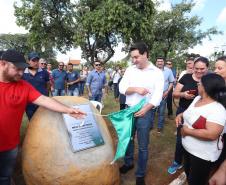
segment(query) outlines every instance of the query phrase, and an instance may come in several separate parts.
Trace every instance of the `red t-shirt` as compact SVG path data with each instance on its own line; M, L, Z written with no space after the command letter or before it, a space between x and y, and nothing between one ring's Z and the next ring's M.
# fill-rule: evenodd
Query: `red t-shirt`
M42 95L39 92L35 90L35 88L28 83L23 80L18 81L20 82L14 82L6 83L0 82L0 152L3 151L10 150L14 148L18 145L19 145L20 135L20 128L22 120L23 115L27 104L33 102Z

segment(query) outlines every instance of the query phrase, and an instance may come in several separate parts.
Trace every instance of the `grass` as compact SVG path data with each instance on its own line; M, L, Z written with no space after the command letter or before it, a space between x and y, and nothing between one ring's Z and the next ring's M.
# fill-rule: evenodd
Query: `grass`
M164 185L168 184L180 174L183 170L183 168L173 175L170 175L167 171L172 164L174 160L174 156L176 140L176 135L174 134L176 131L176 127L173 121L166 116L165 119L164 129L162 134L157 134L157 117L155 120L154 128L150 131L149 152L149 160L148 158L146 177L145 175L146 184L151 185ZM26 114L24 114L21 127L21 138L19 148L19 152L13 177L15 181L16 185L25 185L22 173L21 164L21 149L22 145L26 132L28 121ZM138 146L136 138L135 140L135 152L134 156L135 162L134 160L135 169L131 170L126 174L121 176L122 185L135 185L135 181L136 177L135 177L134 173L136 169L136 165L138 153ZM119 111L119 103L114 103L114 96L113 91L109 91L109 98L104 99L104 109L102 110L102 114L109 114L114 112ZM117 134L109 118L110 117L103 117L107 125L110 132L116 149L118 139ZM123 158L118 160L119 167L123 165ZM87 93L82 97L88 98ZM175 107L173 107L175 114ZM166 113L167 116L167 110Z

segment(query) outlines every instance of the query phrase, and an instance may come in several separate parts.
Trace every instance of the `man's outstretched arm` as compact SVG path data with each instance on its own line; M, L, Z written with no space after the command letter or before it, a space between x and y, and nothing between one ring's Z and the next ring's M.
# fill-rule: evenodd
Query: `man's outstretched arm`
M37 105L42 106L53 111L62 113L66 113L73 117L80 119L84 119L85 118L81 115L88 115L85 112L75 108L71 108L63 104L52 98L47 97L43 95L40 96L40 97L36 99L33 103Z

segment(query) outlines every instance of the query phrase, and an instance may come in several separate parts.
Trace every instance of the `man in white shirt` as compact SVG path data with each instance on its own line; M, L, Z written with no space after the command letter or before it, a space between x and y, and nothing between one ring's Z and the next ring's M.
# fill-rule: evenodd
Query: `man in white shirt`
M114 91L115 102L116 104L117 100L116 98L118 97L118 81L121 76L121 72L120 67L119 65L116 65L116 69L113 73L112 78L113 76L113 81Z
M135 65L128 68L126 72L119 85L119 89L120 93L126 95L126 104L129 106L133 106L140 102L144 98L146 97L146 102L141 110L134 114L134 117L137 117L136 128L133 133L128 147L126 153L124 160L124 165L120 169L120 173L125 174L129 170L134 168L133 164L134 160L133 156L134 152L134 141L135 131L137 131L137 136L139 147L139 151L137 165L137 169L135 173L137 177L136 182L137 185L145 185L144 176L146 172L146 166L148 158L148 154L149 134L151 126L150 120L151 118L151 109L159 106L162 99L164 82L164 78L162 72L150 62L148 60L148 49L145 43L140 43L133 45L130 49L132 58Z

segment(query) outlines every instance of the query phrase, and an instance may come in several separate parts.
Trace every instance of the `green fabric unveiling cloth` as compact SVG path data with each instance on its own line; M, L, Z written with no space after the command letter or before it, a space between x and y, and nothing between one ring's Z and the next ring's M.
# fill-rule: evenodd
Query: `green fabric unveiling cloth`
M140 111L146 101L146 98L143 98L139 103L134 106L128 108L111 114L109 114L109 116L115 128L119 139L117 149L115 158L113 162L111 163L113 163L122 157L126 155L125 154L129 144L133 129L135 129L135 126L137 119L138 118L134 117L134 113Z

